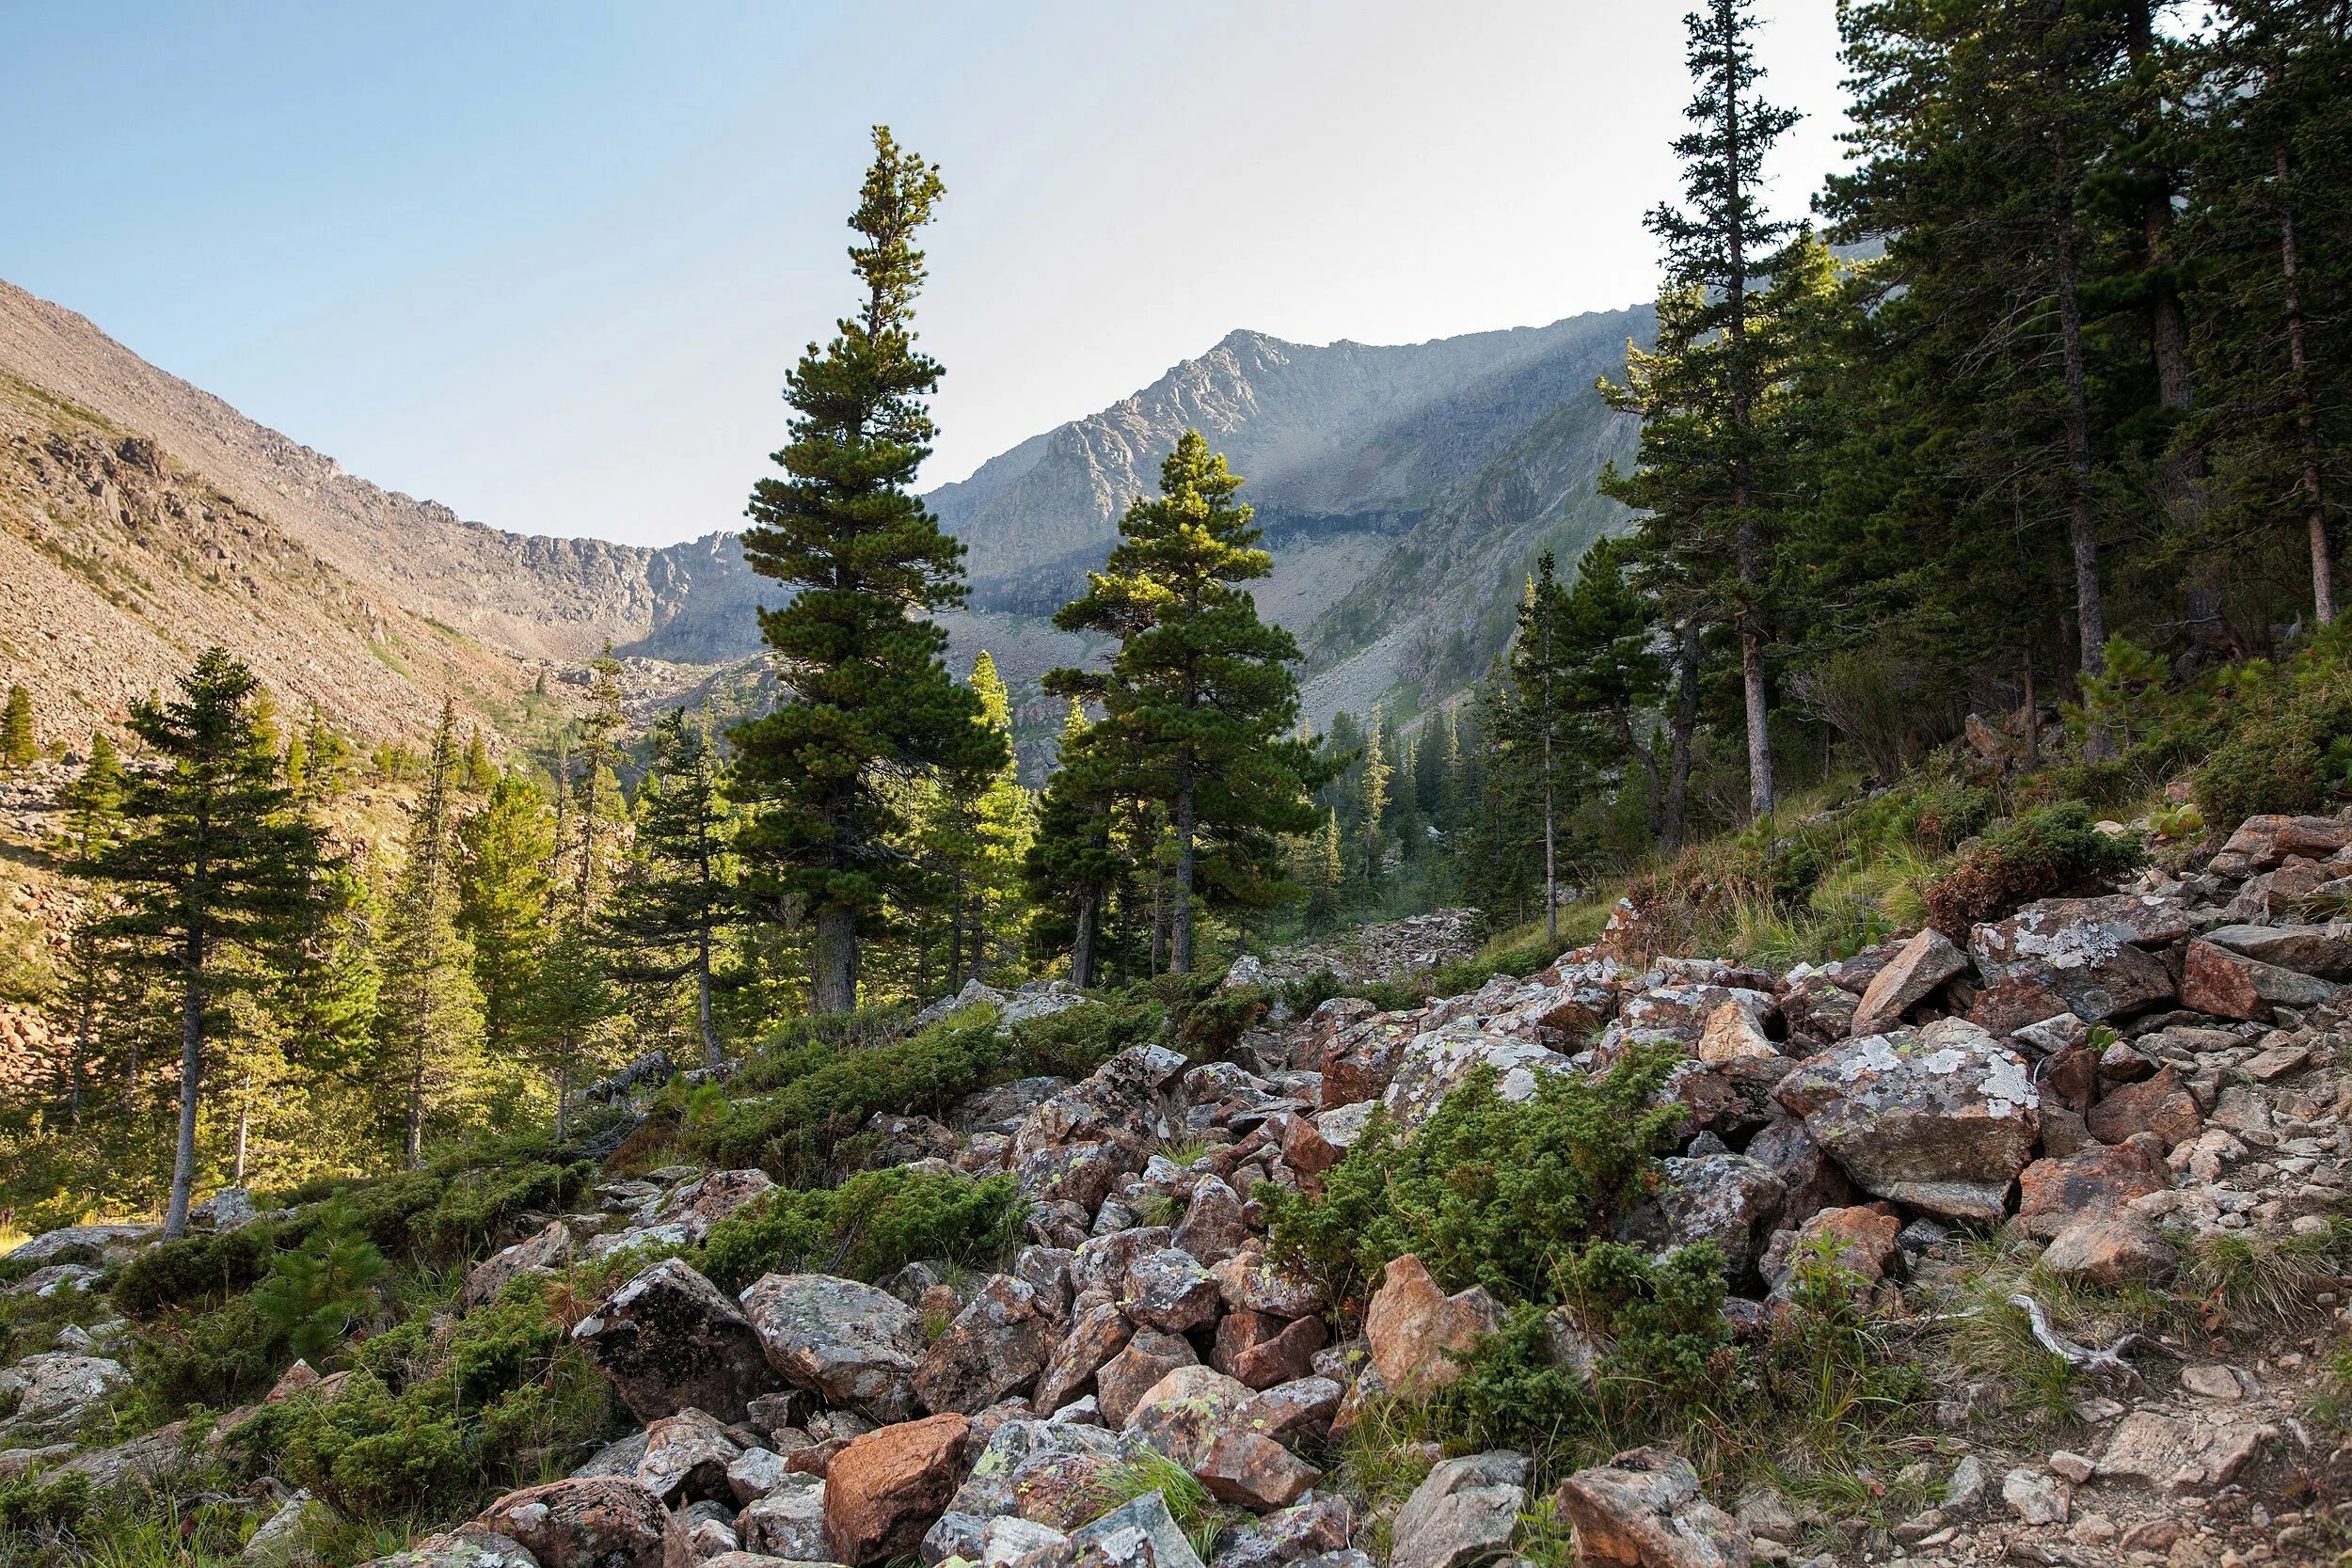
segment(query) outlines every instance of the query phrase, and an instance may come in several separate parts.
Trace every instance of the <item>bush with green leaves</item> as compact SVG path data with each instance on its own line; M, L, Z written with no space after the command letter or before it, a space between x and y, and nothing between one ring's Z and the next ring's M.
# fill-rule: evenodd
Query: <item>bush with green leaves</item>
M1015 1181L1003 1176L977 1180L951 1172L922 1172L898 1167L852 1175L837 1188L771 1191L711 1227L697 1260L701 1271L727 1291L739 1291L768 1272L820 1271L871 1281L921 1258L973 1267L992 1261L1011 1249L1023 1208Z
M733 1169L757 1165L788 1185L810 1185L829 1176L834 1147L876 1113L941 1115L960 1097L984 1085L1005 1061L1009 1052L991 1015L975 1022L953 1021L933 1026L895 1044L862 1051L819 1044L802 1048L790 1064L771 1064L766 1075L777 1085L770 1093L730 1104L723 1115L682 1133L683 1151Z
M134 1342L132 1400L141 1420L158 1425L199 1408L224 1411L265 1393L292 1360L285 1330L261 1311L250 1295L244 1295L208 1311L178 1315L143 1332Z
M1316 1196L1262 1185L1258 1196L1270 1206L1272 1247L1317 1275L1335 1302L1358 1304L1389 1259L1412 1252L1449 1291L1481 1283L1511 1301L1545 1299L1561 1260L1577 1252L1653 1185L1656 1157L1671 1149L1686 1109L1660 1094L1678 1055L1668 1048L1642 1046L1602 1074L1540 1074L1534 1096L1522 1102L1503 1099L1491 1069L1473 1072L1408 1139L1379 1110Z
M379 1249L358 1230L356 1217L347 1200L336 1199L322 1207L326 1211L300 1246L276 1254L269 1276L253 1291L252 1303L261 1316L282 1334L296 1355L317 1362L339 1345L357 1323L373 1314L378 1303L373 1288L389 1267Z
M1018 1068L1025 1073L1084 1078L1128 1048L1152 1042L1163 1033L1167 1020L1167 1007L1154 997L1117 996L1026 1020L1013 1026L1013 1037L1019 1053Z
M196 1234L151 1243L125 1264L110 1284L109 1296L119 1310L135 1318L146 1318L167 1309L215 1300L249 1289L269 1269L278 1238L276 1228L265 1221L216 1235Z
M37 1531L51 1532L72 1528L88 1514L92 1502L91 1483L87 1475L67 1474L51 1477L18 1477L0 1482L0 1534L19 1534Z
M2104 833L2094 825L2089 809L2077 800L2026 810L1991 829L1963 850L1954 867L1927 891L1927 905L1932 925L1956 940L1964 940L1972 925L2006 916L2026 902L2065 893L2101 879L2121 875L2143 863L2144 850L2136 836Z
M2342 620L2316 634L2282 670L2249 664L2237 673L2228 693L2226 733L2195 775L2195 796L2208 822L2226 832L2251 815L2302 814L2335 808L2352 785L2352 632Z

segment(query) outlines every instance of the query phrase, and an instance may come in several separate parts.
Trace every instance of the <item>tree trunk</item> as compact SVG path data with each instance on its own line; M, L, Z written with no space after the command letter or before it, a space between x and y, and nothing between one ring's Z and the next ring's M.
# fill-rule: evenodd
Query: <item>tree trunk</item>
M246 1186L250 1113L249 1098L250 1088L249 1082L242 1091L246 1099L240 1102L232 1164L231 1185L240 1188Z
M1195 874L1195 834L1196 785L1193 759L1186 753L1178 762L1174 800L1177 852L1171 915L1172 929L1170 969L1175 974L1190 974L1193 960L1193 922L1192 900Z
M405 1169L416 1169L421 1166L421 1135L425 1108L427 1042L420 1036L417 1061L411 1080L404 1148Z
M555 1077L557 1101L554 1132L555 1138L560 1142L565 1136L568 1096L569 1064L569 1043L566 1039L560 1048L562 1059L558 1063Z
M2299 258L2293 205L2282 205L2280 215L2282 280L2300 464L2299 486L2302 491L2312 581L2314 623L2324 626L2335 617L2331 548L2325 515L2309 383L2305 330L2299 290ZM2287 189L2292 166L2284 145L2277 150L2278 180L2282 192Z
M2066 450L2070 542L2075 583L2076 618L2082 673L2093 676L2103 673L2105 633L2096 525L2092 503L2086 357L2078 287L2074 189L2061 173L2055 217L2058 307L2065 393L2063 420ZM2094 725L2087 738L2086 754L2094 760L2112 755L2114 743L2102 727ZM2057 151L2062 172L2067 153L2062 138Z
M2027 772L2038 770L2040 763L2040 729L2031 645L2029 641L2023 649L2023 721L2024 762Z
M183 946L183 1027L179 1113L173 1173L164 1230L168 1239L185 1234L195 1172L197 1120L202 1073L203 943L199 936L190 935Z
M712 1014L711 989L710 932L707 926L698 931L696 968L696 1009L698 1028L707 1066L715 1069L723 1067L724 1058L715 1029Z
M1769 736L1767 691L1762 654L1762 640L1752 614L1743 610L1740 632L1743 694L1750 784L1749 806L1752 817L1760 818L1770 815L1773 807L1774 784Z
M1685 831L1688 790L1698 710L1697 672L1700 655L1700 630L1694 618L1686 617L1681 626L1675 656L1677 701L1670 721L1670 756L1661 838L1662 847L1669 852L1680 848Z
M1090 989L1094 984L1095 951L1101 909L1101 895L1090 888L1081 891L1077 898L1072 956L1072 983L1081 990Z
M855 1009L859 954L859 940L855 911L846 906L823 905L816 912L812 985L814 1011L822 1014L851 1012Z

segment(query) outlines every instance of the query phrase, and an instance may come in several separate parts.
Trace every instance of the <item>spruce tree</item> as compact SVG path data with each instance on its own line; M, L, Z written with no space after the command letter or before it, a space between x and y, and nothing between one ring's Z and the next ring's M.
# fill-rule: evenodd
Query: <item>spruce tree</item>
M404 1157L409 1169L421 1164L426 1122L460 1086L478 1056L483 1033L482 996L471 975L471 948L457 927L459 854L456 811L459 758L453 706L446 701L406 835L405 853L387 919L379 1025L388 1085L402 1118Z
M457 920L471 947L474 979L483 998L485 1046L495 1058L515 1059L531 1050L526 1020L540 961L553 932L555 887L550 874L558 847L554 820L542 786L530 776L511 768L492 783L482 805L458 828L463 853L459 883Z
M1104 572L1089 575L1089 592L1056 614L1058 627L1108 633L1120 642L1107 673L1064 672L1060 689L1099 688L1112 743L1122 752L1122 794L1168 802L1173 852L1168 903L1170 970L1188 974L1194 963L1193 898L1204 880L1225 899L1247 904L1270 902L1295 891L1272 873L1280 861L1275 835L1310 832L1317 817L1307 793L1325 777L1311 748L1288 735L1296 718L1295 643L1288 630L1260 621L1251 595L1238 585L1266 576L1271 568L1249 507L1234 499L1242 482L1197 431L1187 431L1162 466L1160 494L1130 504ZM1204 879L1202 848L1211 850Z
M673 708L654 725L652 766L642 792L630 872L616 891L608 919L611 932L628 956L616 977L673 985L684 979L691 984L697 1038L707 1066L719 1069L725 1062L712 1011L714 958L735 906L732 808L727 797L725 770L715 753L708 717Z
M1031 950L1041 957L1065 951L1070 955L1073 983L1085 990L1097 984L1105 916L1111 899L1130 873L1129 863L1115 845L1118 761L1108 746L1115 736L1089 723L1083 701L1073 694L1070 701L1054 771L1049 775L1039 804L1037 827L1023 860L1023 890L1034 911L1030 936Z
M1548 550L1539 557L1534 574L1528 579L1508 666L1516 698L1505 710L1512 722L1513 736L1534 772L1540 805L1546 932L1548 941L1557 942L1558 813L1565 771L1577 752L1570 690L1574 677L1571 666L1578 651L1567 635L1567 594L1558 582L1553 556Z
M1770 373L1753 330L1751 287L1770 264L1770 248L1790 227L1765 217L1760 200L1763 161L1773 145L1802 117L1763 101L1755 88L1763 72L1755 60L1750 0L1708 0L1688 18L1688 67L1697 90L1684 112L1694 128L1673 144L1684 166L1684 209L1662 203L1646 220L1665 246L1667 289L1682 292L1692 317L1680 344L1685 355L1701 356L1721 420L1707 441L1708 456L1720 471L1720 494L1701 525L1711 546L1728 553L1733 570L1727 610L1740 645L1752 816L1769 815L1774 796L1765 661L1771 518L1759 490L1758 469L1769 457L1757 416ZM1644 465L1650 461L1645 429Z
M95 856L89 870L119 888L123 906L98 924L99 938L124 943L131 958L168 979L178 993L181 1042L178 1126L165 1229L171 1237L184 1233L196 1169L196 1141L208 1036L221 1000L266 970L260 958L299 928L324 851L322 833L298 812L275 759L256 744L253 721L258 685L248 668L216 646L202 654L172 700L135 703L129 726L163 766L129 777L122 797L123 832Z
M563 847L577 855L573 890L576 913L585 920L595 918L609 879L609 865L624 808L617 773L622 759L619 739L625 721L619 677L622 669L608 640L599 657L592 661L590 706L580 721L577 746L571 753L578 769L572 794L571 826L577 846Z
M8 687L4 708L0 708L0 769L20 770L30 768L39 756L29 691L23 685L13 683Z
M1020 783L1012 752L1009 696L986 650L977 656L969 685L980 707L978 721L995 732L1005 748L1001 766L984 774L949 773L917 789L914 812L925 860L945 881L946 986L953 992L966 976L979 977L1004 954L1011 940L1009 915L1035 826L1036 803Z
M882 923L889 900L926 900L925 879L895 847L908 827L885 782L936 771L983 775L1003 764L1003 739L977 719L978 699L946 670L946 633L930 613L963 601L962 551L911 490L935 431L925 404L941 367L915 348L912 309L926 270L913 240L945 190L937 172L875 128L875 156L850 223L862 238L850 256L866 294L858 316L840 321L830 343L810 346L787 381L793 440L773 457L785 474L759 481L750 500L743 550L754 570L797 589L786 607L761 611L761 627L787 696L772 712L736 730L739 777L757 812L739 842L756 895L789 895L806 908L814 926L812 1002L819 1013L855 1007L862 942Z
M1368 905L1377 884L1388 836L1385 826L1390 805L1390 784L1393 769L1389 760L1381 711L1375 704L1367 721L1358 778L1361 839L1360 861Z
M109 987L110 958L98 927L112 911L112 900L93 885L87 894L87 905L69 939L67 973L69 996L75 1012L75 1046L69 1071L68 1106L70 1120L78 1127L84 1107L89 1068L96 1056L100 1007ZM115 841L121 827L125 779L117 747L103 731L92 734L88 760L83 771L64 791L70 872L82 878L93 878L102 856Z

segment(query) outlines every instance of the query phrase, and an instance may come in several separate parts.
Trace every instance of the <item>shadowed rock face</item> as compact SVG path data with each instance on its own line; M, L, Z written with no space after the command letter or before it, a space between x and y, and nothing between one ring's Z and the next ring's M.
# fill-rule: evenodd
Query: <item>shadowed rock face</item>
M691 1268L673 1258L644 1269L574 1328L571 1334L612 1380L626 1403L641 1420L652 1420L692 1407L729 1421L745 1418L748 1400L783 1386L763 1350L760 1338L738 1307Z

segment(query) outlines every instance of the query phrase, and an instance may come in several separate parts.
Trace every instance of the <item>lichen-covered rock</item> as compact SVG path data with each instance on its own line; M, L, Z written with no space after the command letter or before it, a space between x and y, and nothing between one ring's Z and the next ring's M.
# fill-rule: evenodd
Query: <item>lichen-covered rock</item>
M1573 1065L1562 1054L1532 1041L1483 1032L1473 1026L1426 1032L1415 1037L1404 1050L1395 1076L1381 1101L1401 1130L1409 1132L1430 1117L1452 1091L1481 1068L1493 1070L1498 1093L1506 1101L1523 1101L1534 1097L1540 1075L1571 1072Z
M551 1222L531 1237L501 1250L469 1270L461 1295L462 1304L469 1308L494 1300L509 1281L527 1274L548 1275L569 1256L575 1241L568 1226L560 1220Z
M1737 1284L1756 1266L1782 1208L1785 1190L1780 1179L1764 1164L1741 1154L1722 1153L1664 1160L1656 1199L1666 1220L1666 1244L1679 1246L1702 1241L1713 1241L1724 1252L1727 1277Z
M1146 1328L1136 1331L1126 1347L1101 1367L1096 1375L1100 1409L1105 1424L1121 1429L1142 1397L1177 1368L1199 1365L1198 1357L1189 1341L1181 1335Z
M1747 1568L1753 1555L1749 1539L1730 1516L1703 1498L1695 1471L1679 1456L1646 1447L1617 1455L1609 1465L1579 1471L1563 1481L1554 1496L1558 1509L1574 1526L1581 1561L1612 1568Z
M2352 980L2352 941L2346 941L2331 927L2303 924L2254 925L2240 923L2205 931L2202 941L2249 958L2328 981Z
M1065 1561L1086 1568L1201 1568L1200 1561L1169 1513L1162 1493L1154 1490L1120 1506L1070 1535Z
M19 1244L5 1255L10 1262L38 1264L99 1255L119 1244L161 1234L159 1228L151 1226L94 1224L68 1227L45 1232Z
M1006 1275L992 1275L923 1356L911 1380L916 1396L932 1412L955 1411L970 1415L1034 1383L1046 1362L1052 1324L1032 1285Z
M1197 1469L1218 1435L1240 1429L1237 1412L1248 1402L1254 1391L1207 1366L1194 1365L1175 1369L1145 1393L1124 1422L1124 1430L1188 1469Z
M1995 1220L2002 1216L2009 1185L2030 1160L2038 1127L2040 1097L2024 1059L1963 1020L1946 1018L1923 1028L1859 1037L1801 1063L1773 1091L1780 1104L1804 1119L1808 1132L1866 1192L1947 1217Z
M662 1568L670 1516L654 1492L632 1479L605 1477L560 1481L509 1494L487 1507L474 1523L522 1544L546 1568Z
M2119 1212L2134 1198L2171 1186L2159 1148L2154 1158L2140 1139L2114 1145L2092 1144L2062 1158L2042 1158L2028 1165L2020 1177L2020 1203L2016 1223L2026 1235L2048 1239L2080 1219Z
M1286 1319L1295 1319L1320 1313L1327 1305L1320 1285L1302 1271L1269 1261L1262 1253L1252 1249L1211 1268L1226 1311L1257 1311Z
M2042 1255L2042 1267L2056 1277L2110 1290L2132 1284L2158 1285L2170 1277L2179 1261L2172 1248L2146 1221L2129 1212L2098 1214L2076 1221L2059 1231Z
M1078 1312L1039 1375L1033 1404L1040 1415L1049 1415L1093 1391L1099 1370L1124 1349L1136 1331L1132 1323L1109 1301L1098 1301Z
M707 1237L710 1227L775 1188L775 1181L759 1169L718 1170L678 1188L664 1201L655 1217L657 1223L682 1225L689 1242L698 1244Z
M875 1287L826 1275L767 1275L741 1292L742 1312L756 1331L770 1364L787 1382L818 1395L830 1404L847 1405L885 1425L905 1421L917 1412L913 1379L929 1343L916 1310Z
M2195 1098L2174 1067L2168 1065L2147 1079L2111 1086L2090 1109L2086 1122L2091 1135L2106 1143L2121 1144L2142 1134L2152 1134L2167 1150L2199 1134L2205 1120Z
M1271 1437L1245 1431L1226 1431L1216 1435L1192 1468L1206 1489L1220 1500L1262 1513L1290 1505L1306 1493L1322 1474Z
M831 1550L824 1529L827 1480L817 1476L787 1471L769 1492L744 1508L735 1523L742 1549L791 1560L822 1561Z
M2174 901L2149 895L2120 895L2100 898L2046 900L2029 905L2007 920L1977 926L1970 936L1970 953L1984 982L1990 987L2024 980L2037 981L2064 1000L2068 1010L2090 1022L2128 1014L2173 997L2172 980L2162 961L2144 949L2178 941L2192 929L2184 909Z
M1213 1323L1218 1312L1219 1297L1216 1281L1193 1255L1170 1247L1141 1253L1127 1263L1119 1298L1120 1308L1136 1323L1172 1333L1184 1333Z
M1065 1532L1079 1528L1100 1512L1102 1493L1115 1468L1133 1462L1146 1448L1139 1439L1090 1426L1017 1419L996 1429L921 1546L924 1561L935 1563L953 1554L977 1560L988 1522L998 1517L1020 1516Z
M1863 1035L1876 1034L1899 1025L1904 1013L1969 968L1968 958L1944 934L1931 927L1909 938L1873 978L1862 996L1851 1022L1851 1032Z
M539 1560L519 1542L470 1522L453 1529L421 1539L404 1550L362 1563L361 1568L544 1568Z
M704 1411L691 1409L648 1423L644 1450L636 1467L635 1478L669 1504L701 1499L723 1499L733 1496L728 1481L728 1469L741 1451L720 1422Z
M612 1382L627 1405L642 1420L653 1420L689 1407L705 1410L727 1422L745 1418L748 1400L782 1386L753 1325L741 1311L702 1275L677 1259L665 1259L640 1272L573 1328L570 1335Z
M2192 942L2187 948L2181 982L2181 998L2185 1006L2222 1018L2255 1020L2268 1017L2271 1006L2311 1007L2333 1001L2337 989L2330 981L2254 958L2207 938Z
M1036 1149L1082 1142L1173 1136L1177 1131L1177 1111L1165 1092L1190 1065L1181 1053L1156 1045L1130 1047L1082 1081L1040 1104L1019 1124L1012 1146L1016 1161Z
M2245 819L2206 866L2213 875L2237 879L2276 867L2293 855L2323 860L2352 844L2352 821L2338 817L2260 815Z
M61 1352L44 1352L26 1356L15 1365L0 1370L0 1395L15 1396L15 1420L28 1427L60 1429L72 1423L86 1411L132 1381L130 1371L119 1363L109 1358Z
M1192 1187L1184 1218L1172 1233L1171 1245L1188 1254L1209 1268L1239 1254L1253 1237L1245 1216L1242 1197L1227 1182L1213 1176L1200 1178Z

